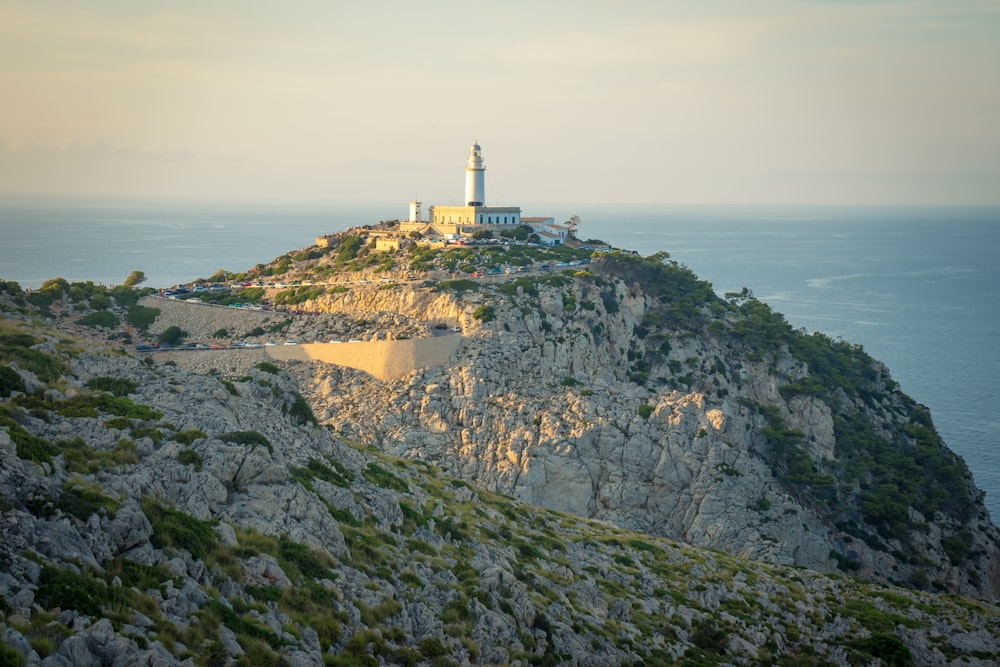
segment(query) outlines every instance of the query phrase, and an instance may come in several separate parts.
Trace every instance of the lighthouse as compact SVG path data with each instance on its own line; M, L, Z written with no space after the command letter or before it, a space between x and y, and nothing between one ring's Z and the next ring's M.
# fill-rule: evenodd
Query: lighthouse
M485 169L480 145L475 141L470 148L465 167L466 175L466 183L463 204L458 206L448 205L444 206L434 205L429 207L429 223L439 234L460 236L467 227L510 225L517 226L521 224L521 208L514 206L485 206ZM410 218L415 218L420 214L411 204ZM427 232L426 228L414 229L414 231ZM423 224L414 220L412 224Z
M485 206L485 180L484 176L485 168L483 162L481 148L476 141L470 148L470 152L466 165L466 177L465 198L466 206Z

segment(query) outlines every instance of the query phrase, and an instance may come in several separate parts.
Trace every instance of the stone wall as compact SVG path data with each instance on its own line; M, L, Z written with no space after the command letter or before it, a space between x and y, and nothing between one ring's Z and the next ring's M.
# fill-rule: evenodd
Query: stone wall
M266 348L267 354L275 360L314 360L363 371L383 381L394 381L415 370L446 366L460 348L463 338L457 334L421 339L351 342L335 344L323 343L270 347Z

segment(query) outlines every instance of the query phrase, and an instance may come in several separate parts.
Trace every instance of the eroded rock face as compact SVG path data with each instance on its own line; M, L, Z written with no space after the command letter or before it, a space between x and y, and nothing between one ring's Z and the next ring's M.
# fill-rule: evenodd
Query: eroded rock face
M958 567L966 574L957 575L940 536L913 535L926 562L919 566L893 555L899 545L891 537L863 540L842 531L807 491L784 480L767 435L770 422L759 406L772 406L787 428L801 435L800 444L818 470L837 461L834 403L809 395L782 396L781 387L806 376L809 369L785 350L757 358L729 339L672 332L651 336L643 317L657 304L636 285L577 281L555 288L541 287L538 297L493 298L480 294L470 303L381 292L347 302L319 301L315 307L395 309L415 319L422 309L461 322L466 339L448 367L416 371L396 382L382 382L358 372L326 365L297 366L319 417L331 426L393 454L429 461L486 489L550 508L753 558L823 570L843 567L846 558L864 575L904 582L919 571L958 593L997 595L995 531L981 502L967 521L935 516L946 534L971 539L979 556ZM871 390L882 398L877 408L840 396L840 413L859 414L886 432L900 429L906 398L892 389L887 369L877 364ZM487 300L496 308L497 320L484 325L469 314Z
M801 365L787 357L746 361L743 354L688 337L675 339L660 361L641 370L626 363L642 358L634 340L618 339L643 319L648 300L635 290L618 287L544 296L548 316L521 303L499 308L501 318L486 327L471 314L477 303L454 302L466 339L452 364L386 384L352 370L288 363L314 386L315 406L341 433L301 419L300 383L251 349L210 355L176 352L144 360L75 343L71 353L59 353L61 335L35 333L64 367L61 377L39 380L40 394L3 399L0 428L0 623L5 659L34 664L162 665L250 661L318 665L344 654L369 662L424 662L443 656L456 664L633 664L652 655L671 662L707 655L699 631L717 637L720 660L745 665L808 653L834 664L875 660L885 646L919 664L997 660L998 613L995 606L773 565L765 561L829 564L824 555L838 539L821 516L781 485L764 430L776 417L762 411L765 400L798 430L812 461L838 452L829 439L836 412L816 397L793 396L783 403L780 377L796 377ZM975 566L992 556L981 540L993 534L968 525L971 558L942 566L941 585L965 591ZM936 519L919 535L921 551L933 560L954 528ZM136 386L114 407L89 384L98 377ZM606 298L622 304L614 314L588 310L574 321L566 304ZM416 312L370 315L365 320L417 328ZM870 577L899 565L875 548L865 555ZM750 561L660 538L654 532L751 555ZM365 442L446 468L392 459L360 446ZM908 620L874 646L863 641L901 615ZM534 506L490 494L450 475L530 500ZM641 385L629 377L638 371L664 375L663 385ZM601 519L593 522L545 511L538 504ZM312 315L295 325L300 332L328 325ZM371 298L381 308L395 307L384 294ZM876 426L889 432L894 420L887 413ZM610 522L639 528L645 534L618 530Z

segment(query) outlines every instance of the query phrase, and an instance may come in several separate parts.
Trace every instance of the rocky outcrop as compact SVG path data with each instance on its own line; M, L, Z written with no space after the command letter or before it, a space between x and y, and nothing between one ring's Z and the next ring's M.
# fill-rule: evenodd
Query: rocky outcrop
M355 296L376 310L290 316L282 331L372 338L387 330L429 333L436 324L462 327L463 342L450 364L382 382L358 370L310 361L271 362L263 350L160 352L140 358L75 337L1 293L3 373L0 398L0 660L5 664L581 664L755 664L815 660L844 665L893 660L918 664L995 664L1000 658L1000 610L990 600L996 537L978 503L963 521L951 500L933 497L938 509L913 536L884 535L869 525L875 507L841 509L843 533L821 511L826 478L857 453L844 447L845 419L857 416L856 438L912 437L926 465L937 460L919 411L894 389L883 368L873 366L861 393L846 385L827 396L812 390L804 363L786 348L760 352L717 332L700 337L654 324L662 297L609 275L570 281L521 281L513 291L500 282L460 298L419 286ZM913 553L921 553L928 585L988 599L972 600L915 590ZM912 579L901 589L823 571L842 561L869 579ZM212 309L178 304L175 310L201 308L186 324L210 332ZM409 304L438 304L431 319ZM852 489L837 487L837 500L855 501ZM694 544L722 545L736 556Z
M485 489L548 508L722 550L744 557L823 570L848 569L879 580L931 583L960 593L993 598L999 594L997 535L981 502L962 519L940 514L914 519L912 535L891 535L861 518L861 508L846 512L818 502L807 485L792 483L776 460L767 436L775 427L764 408L773 409L783 428L795 434L817 475L840 464L834 423L855 415L890 435L904 428L910 406L883 368L874 361L867 395L878 395L878 404L840 394L827 398L781 390L809 376L809 368L785 347L750 355L745 343L729 336L652 325L650 320L665 304L636 283L610 276L608 280L527 281L516 292L487 285L443 309L440 298L397 291L356 295L348 302L324 297L311 307L353 311L359 318L371 309L418 317L422 306L435 303L434 317L460 321L466 338L459 356L450 364L385 383L362 373L316 364L295 372L312 386L308 393L320 418L338 430L392 454L428 461ZM495 320L484 324L472 315L483 303L495 307ZM966 472L960 488L974 503L978 494ZM960 563L948 545L963 540ZM921 529L928 520L942 531ZM840 502L856 502L845 492Z

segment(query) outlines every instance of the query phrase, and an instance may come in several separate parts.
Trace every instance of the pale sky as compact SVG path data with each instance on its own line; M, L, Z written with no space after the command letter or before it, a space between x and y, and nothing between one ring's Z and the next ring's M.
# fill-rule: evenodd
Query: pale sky
M487 204L516 205L535 202L1000 204L1000 3L996 0L937 0L902 2L756 0L454 1L185 2L0 0L0 193L317 204L398 202L401 216L409 199L441 204L461 203L468 146L478 139L485 157Z

